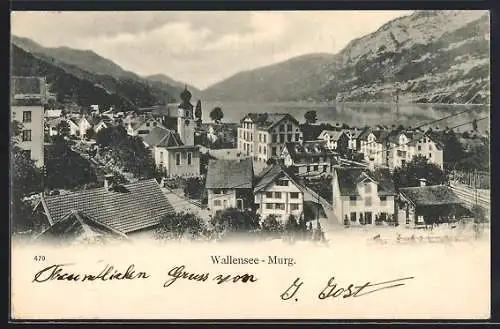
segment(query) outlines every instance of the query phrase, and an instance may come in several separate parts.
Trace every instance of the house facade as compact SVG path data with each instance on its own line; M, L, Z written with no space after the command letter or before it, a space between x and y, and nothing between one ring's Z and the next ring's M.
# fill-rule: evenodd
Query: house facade
M149 134L153 128L157 127L161 127L165 128L159 121L154 118L150 117L145 117L139 116L131 119L127 121L126 126L127 134L131 136L138 136L143 138Z
M317 141L293 142L286 143L283 149L280 153L280 157L283 162L285 167L290 168L297 176L313 176L330 175L333 170L333 166L337 164L336 153L326 147L326 142L322 140Z
M366 130L358 137L359 147L358 152L362 153L366 162L371 163L371 161L374 165L379 166L385 165L386 161L385 154L384 155L385 150L386 140L388 133L383 130Z
M295 177L279 164L274 164L265 168L259 175L253 191L254 193L254 201L257 209L257 213L264 219L270 215L275 215L280 221L286 221L290 215L294 215L298 219L302 214L304 210L304 194L303 189Z
M343 131L329 130L323 130L317 138L321 140L324 140L328 149L333 150L344 151L348 149L350 140L349 136Z
M252 209L254 205L253 194L253 163L251 157L246 159L224 160L211 160L208 165L207 172L207 177L205 187L207 191L208 203L208 207L212 214L214 214L225 209L232 208L236 208L241 210Z
M332 204L333 212L339 223L353 225L374 225L376 217L388 219L395 214L395 202L396 192L390 174L388 170L382 170L372 171L366 168L351 168L347 167L343 168L337 167L334 171L332 182L332 186L333 200Z
M270 158L278 158L280 153L286 142L302 142L302 133L298 121L290 115L286 113L249 113L241 120L241 124L237 131L237 147L241 154L252 157L256 160L263 162L267 162Z

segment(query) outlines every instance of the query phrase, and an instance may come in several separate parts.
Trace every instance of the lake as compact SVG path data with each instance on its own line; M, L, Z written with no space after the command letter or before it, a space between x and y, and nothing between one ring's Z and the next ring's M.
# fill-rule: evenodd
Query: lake
M451 127L484 117L489 117L478 122L479 131L489 130L490 105L421 104L367 103L316 103L298 102L276 103L228 102L218 102L202 101L203 115L203 121L210 121L209 114L214 107L220 106L224 113L223 122L238 122L246 113L283 112L289 113L300 122L304 122L304 114L310 110L316 110L318 121L334 123L345 123L351 126L362 127L366 125L373 126L378 124L393 125L415 126L424 124L430 121L449 116L456 113L466 112L438 122L432 125L440 128ZM472 129L472 124L456 128L458 132ZM430 127L425 125L424 129Z

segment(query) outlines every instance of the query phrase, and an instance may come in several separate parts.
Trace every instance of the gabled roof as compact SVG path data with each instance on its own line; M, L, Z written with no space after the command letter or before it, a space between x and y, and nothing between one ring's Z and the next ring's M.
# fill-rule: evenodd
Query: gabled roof
M144 143L151 147L156 147L154 146L163 147L173 147L182 146L183 144L179 136L176 132L160 127L154 127L147 136L144 137Z
M312 157L323 156L332 156L336 153L326 147L326 142L322 140L319 141L307 141L302 143L298 142L287 142L284 146L288 153L291 157L294 162L299 162L304 159Z
M277 179L284 176L290 179L297 187L302 188L294 174L292 173L286 168L279 163L275 163L266 167L259 175L256 179L256 181L254 189L254 193L260 192L262 190L272 183Z
M77 239L82 237L85 238L114 238L127 239L127 236L123 233L113 228L94 219L80 211L70 210L66 215L35 238L38 240L48 240L53 238L58 239Z
M362 130L360 134L359 134L357 138L360 140L367 140L367 139L371 132L372 134L372 129L368 128L366 128Z
M437 185L433 186L428 186L414 187L400 188L399 191L403 196L417 206L430 206L452 204L462 204L462 202L454 192L448 186L442 185Z
M381 196L396 195L394 184L392 178L388 169L379 169L372 171L366 168L356 167L343 167L335 169L337 175L340 192L341 195L346 196L353 196L357 195L357 184L363 181L366 176L373 180L378 186L378 194Z
M61 117L50 120L48 120L46 124L50 127L57 127L62 121L66 122L70 125L74 125L74 126L78 127L78 126L73 120L62 117Z
M344 131L350 138L355 139L359 138L360 134L365 130L355 129L345 129Z
M285 118L293 122L298 125L299 123L294 117L287 113L248 113L241 121L242 123L245 119L250 118L254 124L255 123L258 129L269 130L280 122Z
M220 188L229 189L246 189L252 188L253 174L253 164L251 158L244 158L246 159L223 160L210 160L208 165L206 183L205 187L208 189Z
M328 130L324 130L320 133L319 138L323 138L325 135L329 135L333 140L337 140L345 133L342 131Z
M164 215L175 213L174 210L163 193L155 179L149 179L123 185L122 191L108 191L104 187L100 188L85 190L67 194L54 196L42 196L41 203L54 224L58 222L71 211L79 211L89 216L96 221L111 227L126 234L134 231L149 228L156 225Z

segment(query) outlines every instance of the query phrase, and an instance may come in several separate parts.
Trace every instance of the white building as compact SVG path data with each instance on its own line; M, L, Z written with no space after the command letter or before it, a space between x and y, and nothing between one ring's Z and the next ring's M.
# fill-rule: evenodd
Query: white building
M388 170L381 170L371 171L366 168L352 168L348 167L342 168L335 168L332 183L333 203L332 201L333 212L339 223L345 224L346 218L349 225L374 225L376 217L387 218L395 214L395 198L396 194L393 181Z
M362 153L366 162L373 162L373 164L377 166L381 166L386 164L385 158L386 158L384 153L388 132L384 130L371 130L367 129L360 134L358 138L358 146L359 144L358 152Z
M279 164L274 164L267 167L258 175L254 190L254 198L257 209L257 213L264 219L272 214L282 221L286 221L290 215L294 215L297 219L302 215L304 208L303 204L304 198L304 194L303 189L295 177Z
M237 147L240 152L248 156L252 156L256 160L266 162L270 159L279 157L280 153L286 142L301 142L303 138L302 132L300 130L299 122L289 114L285 113L249 113L241 120L241 124L237 134Z

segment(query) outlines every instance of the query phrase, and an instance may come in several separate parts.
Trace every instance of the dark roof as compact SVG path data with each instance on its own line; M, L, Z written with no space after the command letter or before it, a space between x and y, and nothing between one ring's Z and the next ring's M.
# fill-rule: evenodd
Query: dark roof
M310 157L319 156L333 156L335 153L326 147L326 142L322 140L320 141L306 141L302 143L298 142L289 142L285 143L285 147L290 155L294 162L299 162L306 159Z
M388 169L377 169L373 172L366 168L354 167L342 167L334 169L336 170L340 192L340 194L345 196L347 195L351 196L357 195L357 184L362 181L365 175L377 183L378 187L378 194L381 196L396 195L394 184L392 178Z
M206 183L205 187L209 189L218 188L232 189L235 188L247 189L252 188L253 172L253 164L251 158L244 158L246 159L224 160L210 160L208 166Z
M292 121L298 125L298 121L294 117L287 113L249 113L240 121L243 122L246 118L250 118L256 124L259 129L263 129L267 130L273 127L281 121L286 118Z
M82 212L99 222L109 226L123 233L127 233L151 227L157 224L164 215L174 213L174 210L163 193L155 179L149 179L123 185L123 191L107 191L104 187L75 192L63 195L51 196L43 196L41 202L44 207L50 216L53 224L58 222L70 211L74 210Z
M340 137L344 134L345 134L344 131L330 130L324 130L320 133L320 137L323 134L328 134L334 140L339 140Z
M382 142L386 140L389 134L389 131L385 130L375 130L377 131L373 131L374 136L375 136L377 141L380 142Z
M144 137L144 141L149 147L153 147L157 146L162 147L169 147L182 146L183 144L180 138L176 132L160 127L154 127L147 136Z
M298 187L302 187L301 186L294 174L291 172L280 163L276 163L268 166L256 177L256 183L254 189L254 193L258 192L262 190L279 178L285 176L295 183Z
M405 188L400 188L399 191L403 196L411 201L414 205L421 206L446 205L447 204L461 204L462 202L452 190L452 189L447 186L441 185L436 185L434 186L411 187Z
M119 231L94 219L82 212L74 210L70 210L66 215L53 225L43 232L37 237L37 240L48 240L53 238L58 239L77 239L81 237L93 239L110 238L127 238L126 235Z

